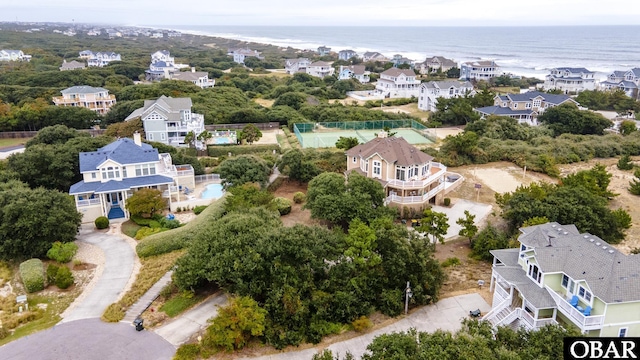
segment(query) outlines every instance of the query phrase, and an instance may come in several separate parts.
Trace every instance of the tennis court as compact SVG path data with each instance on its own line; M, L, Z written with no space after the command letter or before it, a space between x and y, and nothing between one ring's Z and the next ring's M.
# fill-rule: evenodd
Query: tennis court
M368 129L354 130L335 130L327 129L321 131L302 133L299 134L302 139L301 145L302 144L304 148L315 148L334 147L340 137L356 137L362 144L375 138L377 133L384 130L372 130ZM395 137L401 137L411 144L431 144L433 142L425 137L414 129L394 129L391 131L396 133Z

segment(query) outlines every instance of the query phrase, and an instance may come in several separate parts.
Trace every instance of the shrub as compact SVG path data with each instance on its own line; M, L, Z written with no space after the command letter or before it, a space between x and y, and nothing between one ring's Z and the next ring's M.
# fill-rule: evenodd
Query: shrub
M21 263L19 267L19 273L25 287L26 291L30 293L42 290L44 289L44 269L42 261L38 259L31 259Z
M446 205L446 207L450 206L451 202L451 199L449 198L444 198L443 203L445 207Z
M78 247L75 243L71 242L63 243L59 242L55 242L47 253L47 258L57 261L61 263L67 263L71 261L73 257L77 253Z
M5 338L10 334L9 330L4 327L5 326L0 326L0 340Z
M69 268L65 266L61 266L58 270L56 275L55 284L58 288L62 289L66 289L71 286L74 282L74 278Z
M199 205L195 207L194 208L194 214L199 215L203 210L207 208L207 206L205 205Z
M97 218L96 219L94 222L97 229L105 229L109 227L109 220L108 218L104 216L101 216Z
M282 197L277 197L272 200L281 216L289 214L291 210L292 205L290 200L286 198Z
M151 219L148 226L153 229L157 228L161 228L164 226L162 226L160 221L152 220Z
M634 248L629 252L632 254L640 254L640 247L636 247Z
M133 237L137 240L141 240L147 236L162 232L162 231L167 230L160 227L153 228L147 227L141 227L136 233L135 237Z
M257 145L211 145L207 147L208 156L212 157L216 157L227 156L229 152L233 156L238 155L252 154L259 153L272 153L274 150L278 153L280 153L280 146L276 144L262 145Z
M189 244L195 234L202 225L221 218L225 214L224 203L226 196L221 197L223 198L217 200L204 209L200 216L179 228L152 235L144 239L137 245L136 250L139 257L146 257L163 254L184 248Z
M617 165L618 169L623 170L632 170L634 167L634 165L630 158L629 154L625 154L618 160Z
M293 197L293 199L294 203L299 204L303 203L306 199L306 195L302 192L296 192Z
M355 320L351 324L355 331L360 332L361 332L365 331L373 326L372 322L369 318L365 316L361 316L361 317Z
M447 267L456 266L461 264L460 260L456 257L450 257L441 263L442 267Z
M319 343L325 336L333 334L337 334L342 330L342 325L338 323L329 322L324 320L313 321L309 326L308 340L315 344Z
M164 216L159 222L162 228L167 229L174 229L180 227L181 225L180 221L176 219L168 219Z
M57 274L60 267L54 264L49 264L47 267L46 272L47 284L51 285L55 283Z
M177 350L173 358L175 360L197 360L200 356L201 349L200 345L196 344L182 344Z

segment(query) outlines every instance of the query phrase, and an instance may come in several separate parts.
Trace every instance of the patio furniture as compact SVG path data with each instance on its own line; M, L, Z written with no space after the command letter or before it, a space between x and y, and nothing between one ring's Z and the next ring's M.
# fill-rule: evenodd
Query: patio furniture
M587 316L591 316L590 315L592 308L591 306L587 306L585 309L584 308L583 315Z
M571 298L570 303L573 307L577 307L578 305L578 296L575 295Z

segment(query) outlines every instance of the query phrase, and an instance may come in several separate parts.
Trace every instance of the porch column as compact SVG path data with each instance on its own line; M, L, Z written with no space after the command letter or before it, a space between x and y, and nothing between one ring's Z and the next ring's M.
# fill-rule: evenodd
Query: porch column
M102 215L105 216L109 215L108 214L106 211L105 198L104 200L105 194L103 193L99 195L100 199L100 203L102 211Z
M494 280L495 278L493 274L492 275L490 281L490 290L489 288L490 293L493 291L494 287ZM495 257L494 259L494 264L495 262Z
M552 317L555 321L556 320L557 312L557 307L554 307L553 309L553 313Z

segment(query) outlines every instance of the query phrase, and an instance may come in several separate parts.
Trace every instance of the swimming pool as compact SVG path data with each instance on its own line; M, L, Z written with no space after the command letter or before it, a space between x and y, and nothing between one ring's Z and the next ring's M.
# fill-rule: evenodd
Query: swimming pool
M215 139L214 137L215 144L235 144L236 142L234 138L228 137L216 137Z
M209 184L202 193L201 196L202 199L216 199L222 197L223 193L223 189L221 184Z

